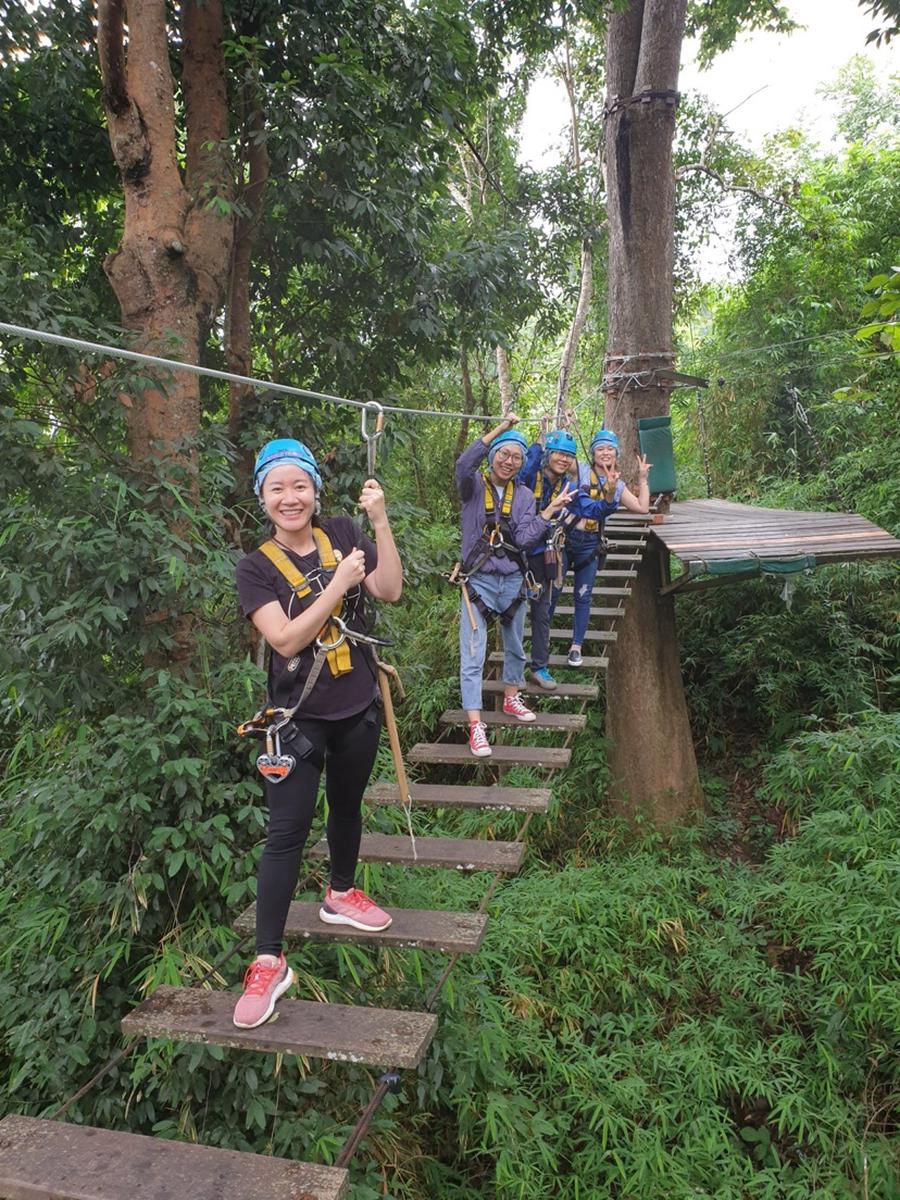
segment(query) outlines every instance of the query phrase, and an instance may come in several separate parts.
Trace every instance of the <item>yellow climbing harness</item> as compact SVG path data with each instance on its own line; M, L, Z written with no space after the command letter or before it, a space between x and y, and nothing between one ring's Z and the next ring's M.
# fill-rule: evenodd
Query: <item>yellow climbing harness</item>
M332 675L336 677L347 673L353 669L349 640L342 636L341 628L332 621L328 621L319 632L318 636L321 647L326 650L326 660ZM299 600L311 595L313 590L305 576L274 541L269 540L260 547L261 551L287 580ZM337 568L338 560L331 542L324 530L314 526L312 530L322 569L331 573ZM339 618L343 608L343 598L331 612L333 617Z
M592 500L603 499L611 503L615 496L615 484L611 484L607 481L601 483L593 465L590 472L591 481L589 495ZM584 523L584 531L589 532L598 532L601 522L587 518Z

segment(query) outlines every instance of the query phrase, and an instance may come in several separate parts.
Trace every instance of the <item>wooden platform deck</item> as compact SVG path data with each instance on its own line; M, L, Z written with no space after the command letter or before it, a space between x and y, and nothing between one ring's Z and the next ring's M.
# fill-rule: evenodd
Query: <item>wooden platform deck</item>
M900 540L857 514L847 513L770 509L715 499L674 502L662 523L651 525L651 531L683 565L684 571L664 586L662 592L681 592L739 581L765 572L779 574L827 563L900 557Z

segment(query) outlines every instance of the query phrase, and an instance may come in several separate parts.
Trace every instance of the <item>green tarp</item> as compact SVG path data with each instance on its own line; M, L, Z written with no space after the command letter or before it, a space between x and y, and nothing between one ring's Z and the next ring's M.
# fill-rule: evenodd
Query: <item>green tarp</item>
M687 573L691 578L705 574L720 576L757 571L763 574L791 574L814 568L816 564L815 555L800 555L789 558L779 559L762 558L756 555L724 560L690 560L687 565Z
M648 481L651 495L662 493L674 493L676 489L676 478L671 423L671 416L640 418L637 423L641 451L652 465Z

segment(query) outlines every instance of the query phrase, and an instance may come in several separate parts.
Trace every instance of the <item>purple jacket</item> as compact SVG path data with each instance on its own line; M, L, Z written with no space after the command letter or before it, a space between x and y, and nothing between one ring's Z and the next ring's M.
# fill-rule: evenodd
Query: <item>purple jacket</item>
M480 437L459 456L455 469L456 482L461 501L462 561L466 561L481 537L485 520L483 476L482 466L488 454L488 448ZM509 519L509 527L517 547L527 553L535 545L546 538L551 525L537 514L535 498L531 489L520 483L515 483L513 498ZM519 571L517 564L510 558L491 555L478 570L482 572L508 575Z

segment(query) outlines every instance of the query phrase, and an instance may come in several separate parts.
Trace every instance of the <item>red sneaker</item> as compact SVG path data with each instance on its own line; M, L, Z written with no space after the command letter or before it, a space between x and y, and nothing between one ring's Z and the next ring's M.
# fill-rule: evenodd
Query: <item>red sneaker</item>
M486 727L483 722L471 722L469 726L469 747L470 751L474 756L479 757L489 756L493 753L487 738Z
M516 693L511 696L504 696L503 713L516 717L519 721L526 722L531 722L536 720L536 714L525 705L521 693Z
M319 911L319 916L322 921L332 924L345 924L364 931L375 932L388 928L392 923L392 917L378 906L360 889L354 888L341 895L334 894L329 884L326 890L325 900Z
M295 979L292 969L288 967L282 952L274 965L255 960L247 969L244 979L244 990L234 1009L233 1022L236 1027L249 1029L259 1026L271 1017L278 998L291 987Z

